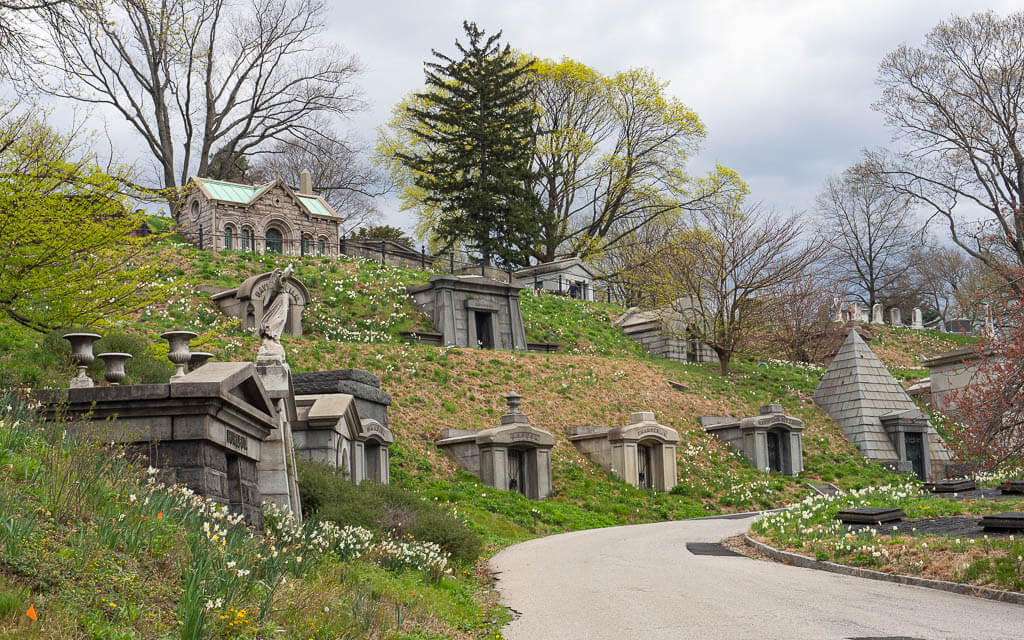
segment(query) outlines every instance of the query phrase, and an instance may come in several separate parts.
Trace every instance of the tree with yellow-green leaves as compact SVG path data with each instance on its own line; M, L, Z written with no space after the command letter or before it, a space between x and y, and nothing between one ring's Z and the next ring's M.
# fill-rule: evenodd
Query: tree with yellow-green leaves
M544 262L567 256L594 257L624 243L634 242L637 232L656 220L707 207L716 196L745 193L745 186L735 173L721 165L702 179L687 174L686 165L707 134L697 114L668 92L668 86L646 69L632 69L607 76L568 58L535 61L530 98L537 115L532 164L537 175L531 186L540 204L533 218L541 233L530 249L531 258ZM411 132L410 113L422 99L422 95L408 97L395 107L393 120L379 134L377 156L391 171L399 187L403 210L413 211L417 217L417 234L428 239L439 220L438 212L418 185L416 173L396 159L423 142Z
M130 181L126 172L104 173L89 155L77 160L71 157L77 149L73 137L62 135L33 118L6 118L0 126L0 248L0 312L21 325L43 332L59 327L105 325L122 319L131 313L160 299L165 289L161 282L166 273L147 246L150 240L132 237L132 233L140 227L141 217L133 213L123 189Z

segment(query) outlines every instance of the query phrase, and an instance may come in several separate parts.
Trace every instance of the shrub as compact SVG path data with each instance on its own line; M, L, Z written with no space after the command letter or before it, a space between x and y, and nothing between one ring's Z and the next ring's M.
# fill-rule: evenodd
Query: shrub
M411 491L395 486L369 482L356 485L347 480L336 470L322 463L299 460L299 486L304 510L308 517L333 522L340 526L359 526L378 531L385 531L397 538L410 537L418 541L435 543L456 560L464 562L474 562L482 552L482 541L479 535L440 506L422 499Z

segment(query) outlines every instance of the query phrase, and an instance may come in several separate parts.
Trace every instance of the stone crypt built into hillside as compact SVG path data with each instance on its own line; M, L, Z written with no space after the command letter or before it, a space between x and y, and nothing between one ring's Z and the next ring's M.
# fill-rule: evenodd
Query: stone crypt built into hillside
M575 446L592 460L627 483L640 488L665 492L671 490L677 483L676 447L680 439L677 431L657 423L653 412L636 412L631 415L629 424L616 428L581 426L572 429L569 439Z

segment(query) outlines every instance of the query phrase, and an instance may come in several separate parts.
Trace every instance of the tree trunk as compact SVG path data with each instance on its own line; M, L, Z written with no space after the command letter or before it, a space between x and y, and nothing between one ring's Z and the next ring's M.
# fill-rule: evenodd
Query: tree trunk
M724 377L729 375L729 363L731 358L732 352L727 350L714 349L715 352L719 359L719 363L720 375Z

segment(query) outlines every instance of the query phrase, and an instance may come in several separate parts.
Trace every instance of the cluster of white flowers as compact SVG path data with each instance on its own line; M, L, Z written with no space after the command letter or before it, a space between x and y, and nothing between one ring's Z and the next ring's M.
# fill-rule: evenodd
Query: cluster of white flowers
M433 542L403 541L388 540L380 541L373 549L371 553L380 565L393 569L414 568L438 577L450 572L449 564L450 554L443 552L440 546Z
M320 554L331 553L343 559L357 558L365 554L373 545L373 533L365 528L354 526L340 527L332 522L322 521L313 521L300 526L287 509L272 503L263 503L264 521L264 537L275 546L289 547Z
M825 368L811 363L797 362L779 359L769 359L761 363L770 367L782 367L801 370L813 373L824 373L826 369Z
M271 503L264 503L264 538L271 542L273 550L279 547L308 551L316 554L331 553L343 559L356 558L364 556L373 558L381 565L391 569L415 568L437 577L450 572L449 566L450 554L446 553L435 543L411 541L398 541L388 538L375 541L373 532L355 525L342 527L330 522L309 522L299 525L288 510Z

